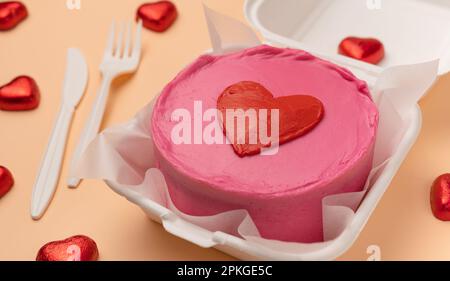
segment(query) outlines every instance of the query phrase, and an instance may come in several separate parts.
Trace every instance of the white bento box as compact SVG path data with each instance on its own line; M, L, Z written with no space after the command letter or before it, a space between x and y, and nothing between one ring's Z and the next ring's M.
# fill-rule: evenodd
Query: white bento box
M268 42L300 48L352 67L373 71L393 65L404 65L432 60L440 58L440 75L450 71L450 0L444 0L337 0L245 0L245 14L248 20L264 37ZM344 57L337 54L337 47L340 41L347 36L372 37L380 39L386 47L386 56L379 66L374 66Z
M260 32L269 44L302 49L348 68L358 77L368 82L372 88L385 68L397 65L407 65L440 58L439 74L446 73L450 67L450 1L436 0L429 1L421 0L301 0L246 0L244 8L245 14L250 23ZM184 219L171 210L133 190L124 188L109 180L105 181L113 190L139 206L154 220L161 223L168 232L202 247L213 247L240 259L247 260L331 260L340 256L349 248L359 235L419 134L421 126L421 112L418 106L414 105L413 109L403 113L401 117L408 124L397 148L366 194L346 228L335 238L322 247L299 252L275 249L219 231L210 231ZM337 47L341 39L350 35L379 38L385 45L388 54L379 67L337 55Z

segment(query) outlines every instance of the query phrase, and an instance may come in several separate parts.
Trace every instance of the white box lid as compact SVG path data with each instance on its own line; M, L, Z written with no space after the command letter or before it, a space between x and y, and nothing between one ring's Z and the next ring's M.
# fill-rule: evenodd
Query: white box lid
M436 59L440 59L439 75L450 71L450 0L296 0L246 0L245 11L247 18L256 29L261 32L267 41L300 48L325 55L342 61L347 59L337 53L339 42L347 36L368 37L375 37L384 43L386 51L386 57L377 67L384 68L391 66L417 63ZM362 62L353 60L352 64L365 64L367 68L373 69L377 68Z

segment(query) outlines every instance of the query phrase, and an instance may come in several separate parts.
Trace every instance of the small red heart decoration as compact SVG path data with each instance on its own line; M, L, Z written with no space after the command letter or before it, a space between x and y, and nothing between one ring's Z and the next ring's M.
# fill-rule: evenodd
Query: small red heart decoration
M157 32L162 32L166 30L173 24L177 17L178 13L176 7L172 2L168 1L158 1L160 2L147 3L142 5L138 8L137 15L137 19L142 19L144 27Z
M28 13L25 5L20 2L16 1L10 1L8 2L4 2L0 3L0 30L10 30L16 26L28 16Z
M384 46L379 40L372 38L347 37L340 43L339 48L339 53L346 56L369 63L373 64L377 64L384 58L385 54Z
M443 174L436 179L433 183L430 194L430 202L432 211L435 217L440 220L445 221L450 221L450 174Z
M6 167L0 166L0 198L2 197L10 191L14 184L14 180L12 174Z
M37 108L39 104L40 100L40 94L39 89L35 81L31 77L25 76L19 76L4 86L0 87L0 110L13 111L18 111L31 110Z
M282 144L306 134L319 124L323 117L324 113L323 105L320 100L312 96L304 95L296 95L274 98L271 92L258 83L250 81L242 81L231 86L225 89L223 93L219 96L217 103L217 108L222 114L222 125L226 135L226 113L227 109L240 109L246 111L254 108L257 113L257 120L259 125L259 110L263 109L267 109L267 119L268 137L270 134L271 122L270 109L279 109L279 144ZM271 146L261 144L258 137L258 142L253 144L246 142L243 144L238 143L236 139L231 141L234 150L237 155L241 157L259 154L262 148ZM245 129L245 134L248 141L249 135L249 127L247 123Z
M62 240L58 241L50 242L44 245L39 251L36 258L36 261L97 261L99 254L98 249L95 241L88 237L83 235L78 235Z

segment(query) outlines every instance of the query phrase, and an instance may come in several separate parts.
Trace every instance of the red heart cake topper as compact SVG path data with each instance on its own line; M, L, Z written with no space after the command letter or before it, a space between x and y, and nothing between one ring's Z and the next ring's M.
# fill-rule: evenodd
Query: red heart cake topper
M438 177L434 182L431 189L430 196L430 202L432 211L435 217L440 220L445 221L450 221L450 174L445 174Z
M369 63L373 64L377 64L384 58L385 52L383 44L379 40L372 38L347 37L340 43L339 48L339 53L346 56Z
M144 26L149 29L158 32L162 32L168 29L173 23L176 19L178 15L176 7L172 2L168 1L158 1L160 2L148 3L144 4L139 7L137 13L137 19L142 19Z
M40 98L40 93L37 85L35 81L31 77L25 76L19 76L4 86L0 87L0 110L15 111L19 111L30 110L34 109L39 106Z
M262 109L267 109L267 127L268 136L270 136L271 120L270 109L279 109L279 136L278 143L282 144L302 136L309 132L320 123L324 114L323 104L316 97L305 95L296 95L274 98L271 92L258 83L249 81L242 81L227 88L219 97L217 103L217 108L222 114L222 125L227 136L226 125L226 113L228 109L236 110L242 110L255 109L258 113L256 117L259 125L259 111ZM241 144L235 140L230 140L236 154L241 157L259 154L262 148L271 146L271 143L265 145L261 143L259 137L257 143L249 143L249 125L247 122L245 129L246 142Z
M12 175L11 173L6 167L0 166L0 198L10 191L14 184L14 180Z
M10 30L16 26L28 16L28 13L25 5L20 2L16 1L10 1L8 2L4 2L0 3L0 30Z
M83 235L79 235L71 237L64 240L50 242L44 245L39 251L36 258L36 261L97 261L99 254L98 249L95 241L88 237Z

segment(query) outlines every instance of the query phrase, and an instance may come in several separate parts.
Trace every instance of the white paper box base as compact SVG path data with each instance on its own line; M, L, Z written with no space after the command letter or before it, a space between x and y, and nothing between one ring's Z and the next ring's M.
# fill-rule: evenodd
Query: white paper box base
M159 170L155 169L153 154L151 133L149 129L152 104L148 105L134 118L128 123L105 130L90 144L81 160L78 173L80 177L103 179L113 190L139 206L154 220L160 222L167 231L202 247L214 247L240 259L263 260L333 260L349 248L364 226L417 137L421 123L421 114L417 102L435 80L438 67L438 60L427 63L389 68L381 73L367 69L359 69L357 76L369 82L370 89L380 112L380 121L375 149L374 168L363 192L334 195L323 199L324 242L307 244L276 241L261 238L246 210L237 210L206 217L189 216L180 212L171 202L163 176ZM215 25L212 31L213 46L220 46L221 53L229 50L223 47L233 41L231 37L226 40L222 37L224 27L217 23L217 15L209 16L210 25ZM255 39L251 35L250 40L237 45L254 45ZM352 66L340 63L343 66L354 70Z
M128 123L105 130L89 146L80 165L79 173L85 178L103 178L113 190L139 206L153 219L161 223L168 232L203 247L215 247L240 259L303 260L329 260L338 257L351 245L363 227L415 140L420 129L421 114L416 102L419 97L408 91L410 84L414 82L418 87L425 87L432 82L437 70L437 62L420 65L399 67L389 73L391 89L386 89L384 94L403 95L403 102L397 106L384 95L379 98L380 124L376 147L375 166L367 183L368 192L363 200L365 192L335 195L325 198L323 202L324 230L326 242L309 244L291 243L262 239L246 211L242 210L232 211L208 217L195 217L180 213L172 203L162 174L154 168L151 133L148 129L152 105L148 105L132 120ZM421 76L423 81L401 81L394 87L394 76L401 77L406 76L410 77ZM401 107L410 103L410 107ZM379 81L384 81L383 76Z

